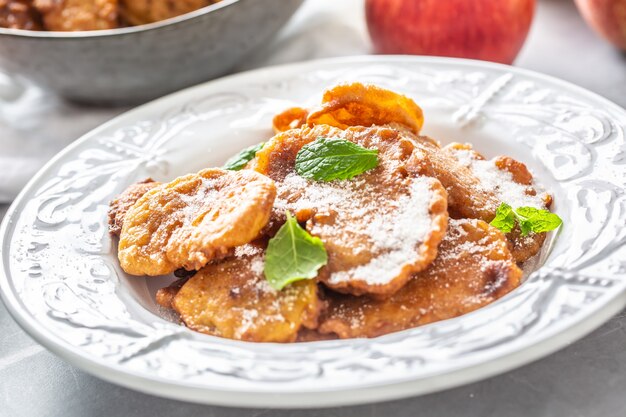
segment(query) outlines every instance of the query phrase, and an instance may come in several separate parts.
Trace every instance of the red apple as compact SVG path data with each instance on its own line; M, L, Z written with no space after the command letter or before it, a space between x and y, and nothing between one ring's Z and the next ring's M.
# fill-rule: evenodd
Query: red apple
M535 0L366 0L366 14L369 31L377 52L387 54L409 54L432 55L471 58L511 64L522 46L528 33L534 13Z
M626 0L576 0L576 3L581 13L590 26L598 33L612 43L621 49L626 50Z

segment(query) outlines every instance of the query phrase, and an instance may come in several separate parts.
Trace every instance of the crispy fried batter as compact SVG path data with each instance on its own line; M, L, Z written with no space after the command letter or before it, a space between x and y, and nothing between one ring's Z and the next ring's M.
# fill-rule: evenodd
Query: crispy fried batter
M469 168L459 163L455 156L448 152L444 152L434 140L424 136L411 135L404 132L404 136L412 140L417 147L427 154L433 168L433 176L437 178L445 188L448 194L448 210L451 218L478 218L488 222L492 220L499 202L491 191L476 192L481 187L480 180Z
M341 84L324 92L321 107L311 110L307 120L309 126L324 124L344 129L350 126L367 126L396 124L403 125L415 134L419 133L424 121L422 110L413 100L403 95L370 84L353 83L349 84Z
M335 340L339 337L333 333L324 333L326 334L321 333L316 330L302 328L298 334L296 341L299 342L310 342L326 340Z
M215 2L210 0L178 0L174 1L170 0L120 0L120 12L124 20L133 25L140 25L160 21L193 11L209 5Z
M296 107L292 107L275 116L273 119L273 129L276 134L292 129L300 128L305 124L308 116L308 110L302 108Z
M507 243L503 234L482 220L451 220L448 233L440 245L438 257L428 269L418 274L404 287L389 298L382 300L366 296L360 297L337 294L328 294L329 307L322 317L319 329L321 333L336 333L340 338L372 337L462 315L495 301L519 285L522 274L507 248Z
M120 194L115 200L111 201L108 214L109 222L109 231L111 235L119 237L122 229L124 218L128 210L147 192L161 184L161 183L148 178L140 182L131 185Z
M186 326L202 333L234 339L258 342L290 342L295 341L301 328L315 328L323 305L318 296L317 283L313 280L299 281L280 291L273 290L263 275L263 250L249 244L237 249L236 257L203 268L183 286L173 300L172 306L179 314Z
M34 4L43 17L44 25L47 30L54 31L82 31L111 29L119 27L118 16L118 0L34 0Z
M182 287L191 277L185 277L177 280L168 286L163 288L159 289L156 294L156 303L165 308L171 309L173 300L178 293Z
M430 173L429 161L410 141L403 139L397 130L378 127L353 127L343 131L323 124L314 127L288 131L274 137L257 155L252 167L277 182L278 195L272 220L276 224L282 223L285 210L291 211L300 222L307 221L306 228L312 235L320 237L328 253L328 263L319 279L334 290L356 294L372 293L381 295L390 294L401 288L413 273L424 269L436 256L437 246L445 233L447 223L446 192L437 180L421 175ZM320 137L344 138L365 147L378 149L379 166L348 181L319 182L306 180L295 173L295 158L301 147Z
M525 236L522 235L520 227L516 225L516 227L511 232L506 234L509 244L509 248L515 260L520 264L528 260L537 254L541 249L547 236L547 233L530 233Z
M122 267L127 273L137 275L161 275L170 273L181 267L190 270L199 269L210 261L227 255L232 248L252 241L267 224L276 193L275 185L270 179L250 170L226 171L219 169L207 169L195 174L187 175L149 191L129 209L124 219L119 245L118 256Z
M479 216L468 213L468 217L491 221L495 216L496 209L500 203L504 202L515 207L526 206L531 206L542 209L549 209L552 199L550 195L544 192L538 193L532 174L524 164L509 157L501 156L487 161L483 155L472 149L471 144L462 144L454 143L443 148L443 152L452 156L463 166L471 170L473 175L480 180L479 186L472 186L472 193L468 196L471 200L480 195L492 195L496 202L483 207L489 213ZM546 233L532 233L527 236L522 236L520 228L516 227L513 231L507 234L510 249L516 261L521 263L527 260L539 252L546 238Z
M34 8L32 0L0 0L0 27L16 29L31 30L42 30L41 17L35 8Z

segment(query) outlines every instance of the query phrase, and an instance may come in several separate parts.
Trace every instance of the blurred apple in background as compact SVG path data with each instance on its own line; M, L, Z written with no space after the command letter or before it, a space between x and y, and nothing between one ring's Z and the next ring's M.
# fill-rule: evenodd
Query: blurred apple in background
M510 64L514 61L526 38L534 15L535 0L366 0L366 14L369 31L377 52L387 54L409 54L446 56L478 59Z
M626 50L626 0L576 0L576 3L582 15L592 28L601 35L621 49Z

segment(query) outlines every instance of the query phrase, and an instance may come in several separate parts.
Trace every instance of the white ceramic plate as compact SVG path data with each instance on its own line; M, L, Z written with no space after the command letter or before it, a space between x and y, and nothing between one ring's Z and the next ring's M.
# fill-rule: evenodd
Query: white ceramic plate
M488 377L544 356L591 331L626 305L626 172L625 111L602 98L565 82L511 67L463 60L405 57L364 57L313 62L272 68L236 75L189 89L138 108L89 133L57 156L33 179L13 205L2 226L2 296L11 314L35 339L70 362L102 378L138 390L172 398L222 405L277 407L314 407L372 402L435 391ZM291 104L308 105L319 101L322 90L339 82L357 80L377 83L415 98L425 111L425 132L444 142L468 141L486 155L508 154L528 164L555 198L554 210L564 219L564 226L541 256L543 264L520 288L492 305L458 318L369 340L332 341L284 345L237 342L195 333L160 316L152 295L167 280L130 277L121 272L105 223L108 202L131 182L149 176L162 181L209 166L219 165L243 147L271 137L270 117Z

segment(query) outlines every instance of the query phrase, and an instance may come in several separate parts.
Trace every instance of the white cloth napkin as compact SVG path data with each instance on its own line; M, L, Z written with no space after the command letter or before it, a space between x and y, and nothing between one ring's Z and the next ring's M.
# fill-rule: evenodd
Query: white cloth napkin
M85 107L67 103L33 85L21 77L8 75L0 70L0 203L10 202L33 175L54 155L74 140L105 121L126 110L126 108L105 108ZM237 71L252 69L264 66L326 57L363 54L370 49L363 16L363 0L307 0L289 23L272 42L259 49L238 67Z

